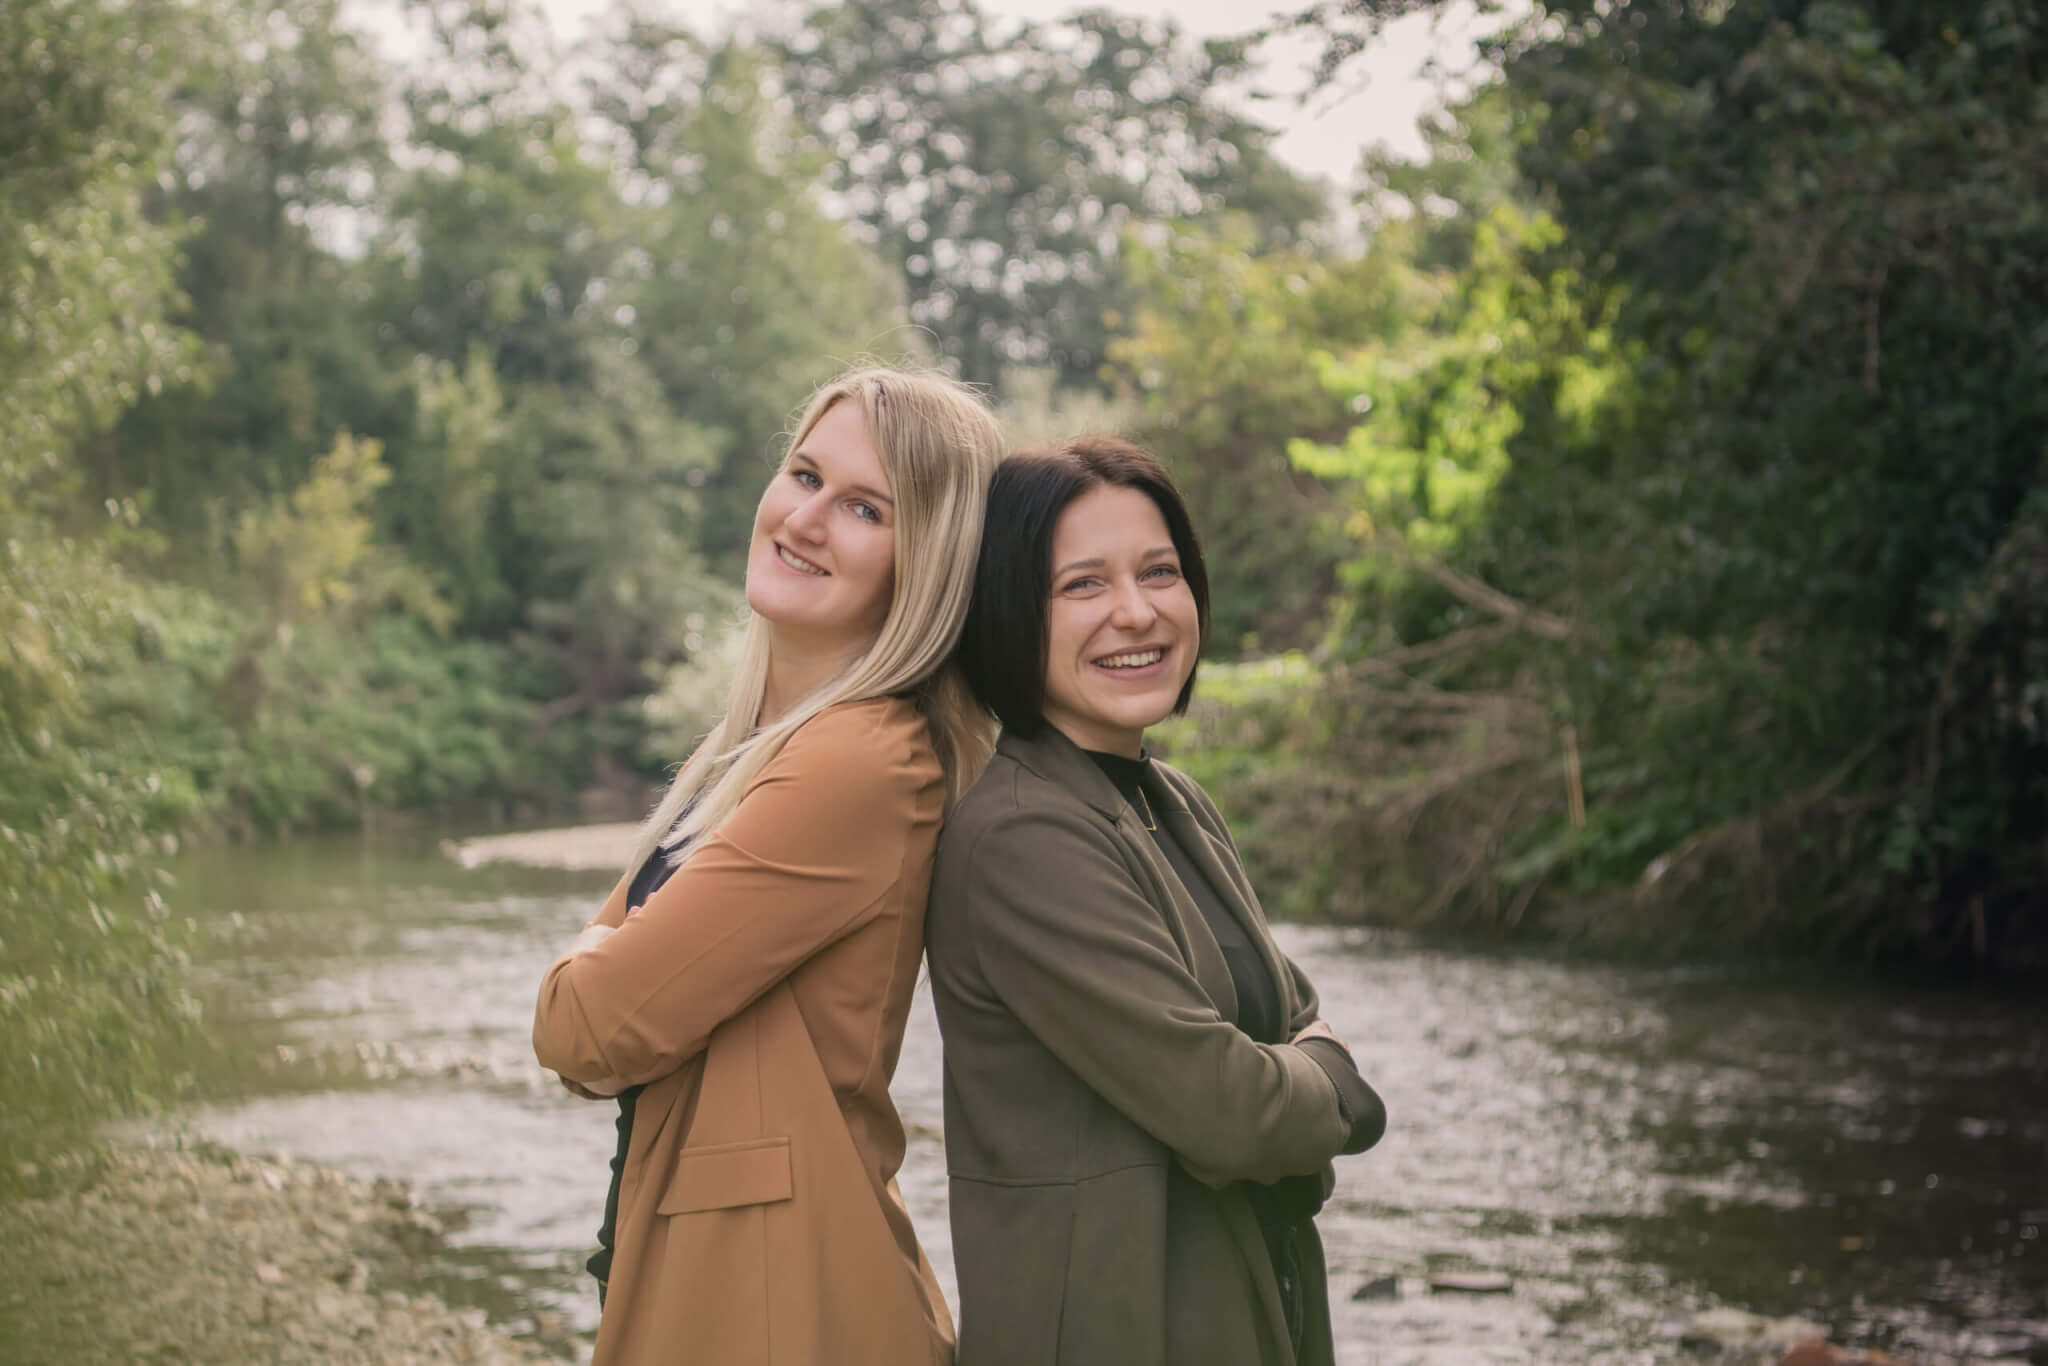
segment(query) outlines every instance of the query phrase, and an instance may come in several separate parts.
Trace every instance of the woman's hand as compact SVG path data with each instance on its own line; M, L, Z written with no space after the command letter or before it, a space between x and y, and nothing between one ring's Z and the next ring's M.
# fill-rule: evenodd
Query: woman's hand
M615 932L615 927L597 923L585 925L562 956L566 958L591 950Z
M558 1075L558 1079L569 1092L583 1099L597 1101L613 1099L626 1088L624 1083L607 1081L585 1084Z
M565 950L554 960L558 964L594 949L616 931L616 927L594 922L583 927ZM641 908L635 907L627 912L628 919Z

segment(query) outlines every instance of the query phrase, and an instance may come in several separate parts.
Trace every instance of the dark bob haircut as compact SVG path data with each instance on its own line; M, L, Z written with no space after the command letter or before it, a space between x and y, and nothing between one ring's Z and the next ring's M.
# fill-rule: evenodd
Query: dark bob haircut
M1200 546L1184 502L1161 462L1145 448L1111 435L1089 433L1053 447L1013 453L999 465L991 485L974 589L959 649L961 669L977 700L1009 730L1029 738L1043 728L1053 544L1059 518L1073 501L1094 488L1112 485L1144 493L1159 509L1180 562L1181 575L1194 596L1201 635L1207 639L1210 610L1209 585ZM1193 692L1193 670L1176 701L1173 715L1184 713Z

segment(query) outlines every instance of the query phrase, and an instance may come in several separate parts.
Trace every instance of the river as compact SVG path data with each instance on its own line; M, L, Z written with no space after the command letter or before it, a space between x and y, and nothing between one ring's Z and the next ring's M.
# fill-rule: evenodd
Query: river
M1388 1101L1392 1127L1378 1150L1339 1162L1339 1190L1319 1221L1327 1244L1341 1366L1611 1366L1679 1360L1679 1329L1700 1309L1723 1306L1817 1320L1838 1340L1927 1361L2048 1358L2048 1009L2022 992L1874 983L1755 969L1658 970L1444 949L1380 931L1282 925L1278 939L1318 985L1327 1015ZM217 1142L406 1178L462 1221L424 1273L429 1289L583 1358L597 1307L580 1268L601 1210L614 1111L569 1097L532 1063L527 1036L537 976L609 887L617 834L597 829L465 849L532 861L465 864L453 847L419 839L323 841L196 851L178 862L175 904L201 924L197 961L210 1042L196 1063L207 1100L179 1118ZM952 1294L940 1126L939 1045L928 997L919 997L893 1090L911 1135L901 1183L924 1241ZM1511 1294L1432 1293L1429 1277L1456 1270L1506 1273ZM1356 1286L1395 1276L1393 1297L1353 1301Z

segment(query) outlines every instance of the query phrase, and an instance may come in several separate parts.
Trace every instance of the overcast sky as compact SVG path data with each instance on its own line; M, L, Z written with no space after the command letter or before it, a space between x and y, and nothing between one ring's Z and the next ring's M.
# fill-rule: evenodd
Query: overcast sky
M1440 19L1421 15L1389 26L1378 45L1347 66L1339 89L1323 92L1305 104L1292 99L1263 101L1251 109L1258 119L1280 132L1275 151L1296 168L1348 185L1364 147L1383 142L1404 155L1418 155L1422 148L1415 120L1440 98L1437 84L1420 73L1430 59L1454 72L1473 69L1473 40L1489 27L1474 20L1469 6L1454 3ZM1101 8L1154 18L1173 17L1186 31L1204 37L1242 32L1277 5L1257 0L1093 0ZM723 0L652 0L650 7L664 9L701 32L720 32L765 8ZM611 0L539 0L559 37L579 37L590 21L610 8ZM1074 0L980 0L987 13L1019 20L1051 20L1078 8ZM1306 43L1284 50L1273 44L1271 78L1276 89L1299 90L1314 49ZM393 0L359 0L351 7L383 35L390 36L397 7Z
M1440 101L1438 80L1421 74L1430 60L1456 73L1475 69L1474 40L1498 24L1477 22L1468 4L1456 3L1439 18L1423 14L1388 26L1378 44L1347 67L1337 87L1302 105L1292 100L1264 101L1254 108L1261 121L1281 132L1275 150L1296 168L1348 183L1362 148L1382 142L1409 156L1421 155L1423 144L1415 129L1417 118ZM1150 17L1176 19L1185 30L1202 37L1242 33L1275 9L1299 11L1299 0L1284 4L1242 0L1097 0L1101 8ZM1275 83L1286 90L1301 90L1318 49L1310 42L1268 45ZM1076 8L1073 0L981 0L988 12L1026 19L1054 19Z

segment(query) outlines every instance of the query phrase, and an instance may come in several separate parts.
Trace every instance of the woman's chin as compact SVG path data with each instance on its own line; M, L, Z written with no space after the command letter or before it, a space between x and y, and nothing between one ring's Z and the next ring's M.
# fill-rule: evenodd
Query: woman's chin
M1184 680L1176 680L1170 685L1148 690L1144 695L1127 699L1124 705L1118 708L1120 722L1132 728L1142 731L1170 719L1173 714Z
M1138 742L1146 731L1171 717L1178 690L1162 700L1154 698L1128 698L1094 709L1086 716L1084 725L1104 736L1127 736Z
M748 605L753 614L774 625L798 629L809 629L826 623L819 618L829 618L832 614L821 609L824 605L816 600L817 592L801 593L789 591L793 585L758 581L750 574L746 592Z
M770 628L772 640L801 650L808 655L854 656L867 647L879 632L879 623L853 618L844 612L820 611L816 603L793 604L776 594L750 595L748 599L751 612Z

